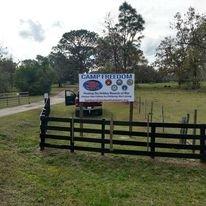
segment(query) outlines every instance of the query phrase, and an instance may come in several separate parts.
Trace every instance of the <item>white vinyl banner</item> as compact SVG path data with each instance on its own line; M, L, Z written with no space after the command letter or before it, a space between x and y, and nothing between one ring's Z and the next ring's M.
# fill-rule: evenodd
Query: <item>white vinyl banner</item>
M135 81L134 78L134 74L125 74L127 73L119 74L97 74L91 73L89 74L79 74L79 92L80 102L106 102L104 101L111 102L133 102L134 100L134 85Z

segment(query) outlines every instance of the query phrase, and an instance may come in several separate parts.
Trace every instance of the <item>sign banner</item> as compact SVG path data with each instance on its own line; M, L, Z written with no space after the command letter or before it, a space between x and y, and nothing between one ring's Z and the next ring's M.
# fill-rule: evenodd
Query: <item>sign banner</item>
M104 101L111 102L133 102L134 100L134 86L135 82L134 78L134 74L125 74L127 73L119 74L98 74L90 73L88 74L79 74L79 94L80 102L106 102Z

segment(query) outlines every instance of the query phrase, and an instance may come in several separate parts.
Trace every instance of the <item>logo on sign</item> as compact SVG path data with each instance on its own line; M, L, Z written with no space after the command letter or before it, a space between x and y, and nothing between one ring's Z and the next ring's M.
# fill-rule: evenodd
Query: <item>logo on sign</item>
M99 90L103 87L102 83L96 80L89 80L85 82L84 82L83 86L86 90L91 91L95 91Z
M105 82L106 85L109 86L112 84L112 80L111 79L107 79Z

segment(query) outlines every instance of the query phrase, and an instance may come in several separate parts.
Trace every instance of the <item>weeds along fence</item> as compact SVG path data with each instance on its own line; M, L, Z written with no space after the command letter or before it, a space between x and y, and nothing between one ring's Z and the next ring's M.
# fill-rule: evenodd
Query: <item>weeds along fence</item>
M19 105L24 104L29 104L30 102L30 97L28 92L22 92L18 93L16 95L12 95L8 93L9 94L0 94L0 108L2 107L6 107Z
M157 115L158 117L158 121L163 123L166 122L166 114L167 108L163 105L161 105L157 103L154 101L149 101L145 99L143 99L140 95L137 100L137 101L134 102L135 109L136 109L138 114L142 114L140 115L144 118L143 119L149 120L151 123L155 118L157 121ZM180 122L182 122L182 119L187 118L189 122L189 120L193 121L194 124L198 123L197 122L197 109L194 109L193 117L195 118L191 119L193 118L188 118L188 115L191 116L190 114L185 114L185 116L182 116ZM163 129L164 131L164 128Z
M199 159L202 161L206 161L206 136L205 134L206 124L192 124L170 123L144 122L139 122L117 121L101 119L91 119L69 118L50 117L50 103L49 99L45 101L45 105L40 116L41 123L40 128L40 149L43 150L46 148L54 148L70 150L73 154L74 151L82 151L99 152L102 156L106 153L116 154L139 155L148 156L152 158L159 157L187 158L194 159ZM179 133L182 128L186 128L190 130L196 129L196 134L181 134ZM187 144L183 142L195 140L197 145ZM167 133L162 133L162 127L167 128ZM83 123L84 127L80 129L80 123ZM132 125L132 131L130 131L128 127ZM181 138L187 141L180 141Z

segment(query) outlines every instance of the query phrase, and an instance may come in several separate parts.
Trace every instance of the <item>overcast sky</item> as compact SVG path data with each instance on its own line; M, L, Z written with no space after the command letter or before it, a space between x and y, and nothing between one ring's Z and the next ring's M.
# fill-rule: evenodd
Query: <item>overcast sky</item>
M56 45L64 33L76 29L85 29L96 32L100 34L103 29L103 23L106 16L110 11L114 17L118 15L118 9L123 0L15 0L0 0L1 9L0 16L0 45L8 48L13 57L16 61L28 58L35 58L37 54L48 55L52 47ZM173 21L174 15L178 12L185 13L190 6L191 6L201 13L206 13L206 0L128 0L127 2L129 3L142 15L146 22L145 29L143 33L145 37L142 43L142 48L150 62L154 59L155 49L158 45L160 41L164 37L173 34L169 27L169 23Z

